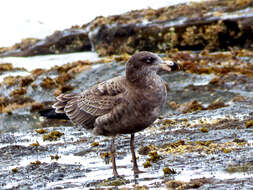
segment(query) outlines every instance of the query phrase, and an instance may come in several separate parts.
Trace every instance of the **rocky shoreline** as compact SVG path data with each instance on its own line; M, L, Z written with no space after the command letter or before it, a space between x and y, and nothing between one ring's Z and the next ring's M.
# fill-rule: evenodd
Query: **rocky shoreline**
M253 2L248 0L215 1L185 4L155 10L151 9L134 11L120 15L107 17L99 17L87 24L56 32L45 39L27 39L12 47L0 49L0 56L28 56L37 55L66 53L93 50L104 57L98 60L80 60L47 69L38 68L31 71L5 63L0 63L0 75L21 71L28 72L27 76L7 76L0 83L0 189L56 189L73 188L96 189L190 189L197 188L238 189L243 188L248 189L253 187L253 162L252 158L253 152L253 72L252 27ZM122 179L113 179L110 164L109 139L101 137L94 137L65 120L45 120L39 116L38 111L51 106L57 95L67 92L79 92L99 82L124 74L125 63L133 52L142 50L149 50L157 53L165 60L169 59L182 64L181 72L164 75L163 79L167 82L168 101L163 114L152 126L136 135L136 147L138 151L138 162L145 173L135 177L131 171L130 155L128 151L129 137L125 135L117 138L117 161L119 165L119 173L125 174Z

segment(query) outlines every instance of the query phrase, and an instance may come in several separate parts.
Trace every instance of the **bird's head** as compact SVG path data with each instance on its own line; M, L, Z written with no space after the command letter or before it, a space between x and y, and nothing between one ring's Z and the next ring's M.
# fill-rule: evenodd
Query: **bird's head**
M147 77L151 74L155 73L160 73L161 71L165 72L169 72L177 70L179 70L179 66L175 63L171 61L164 61L157 55L153 53L145 51L135 53L128 61L126 65L126 76L129 81L135 81L139 79L144 78L146 75Z

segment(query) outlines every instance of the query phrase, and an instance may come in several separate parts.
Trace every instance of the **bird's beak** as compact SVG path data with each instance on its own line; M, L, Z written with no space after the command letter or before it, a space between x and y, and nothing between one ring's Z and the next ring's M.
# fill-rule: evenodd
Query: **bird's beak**
M161 64L160 65L160 70L163 71L169 72L181 70L179 69L181 68L180 65L175 63L171 61L165 61Z

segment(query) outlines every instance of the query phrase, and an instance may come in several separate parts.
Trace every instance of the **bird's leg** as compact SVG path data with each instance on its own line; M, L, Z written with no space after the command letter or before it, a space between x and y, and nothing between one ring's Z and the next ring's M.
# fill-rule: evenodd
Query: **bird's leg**
M137 164L135 152L134 147L134 133L131 134L130 144L130 148L132 156L133 168L133 170L135 174L142 173L144 172L142 170L141 172L138 168L138 165Z
M112 138L111 149L111 158L113 171L114 177L117 177L115 178L119 177L117 170L117 168L115 158L115 147L114 143L115 137Z

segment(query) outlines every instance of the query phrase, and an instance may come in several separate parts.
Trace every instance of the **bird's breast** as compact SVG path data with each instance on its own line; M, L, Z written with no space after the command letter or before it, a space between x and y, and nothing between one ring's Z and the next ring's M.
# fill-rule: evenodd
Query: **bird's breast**
M162 108L165 103L167 98L167 94L165 85L164 85L163 81L158 82L160 83L152 84L145 89L141 89L138 91L132 96L135 96L130 99L135 101L131 102L132 106L129 106L133 108L132 110L136 110L137 116L138 117L145 118L145 119L149 118L153 121L154 120L161 114Z

